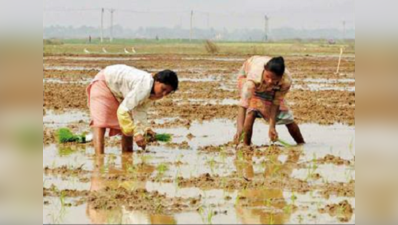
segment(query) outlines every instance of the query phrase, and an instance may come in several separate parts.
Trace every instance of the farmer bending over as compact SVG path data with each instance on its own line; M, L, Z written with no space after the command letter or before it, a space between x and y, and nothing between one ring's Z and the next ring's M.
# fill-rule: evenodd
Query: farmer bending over
M104 138L107 127L109 130L109 136L122 134L122 152L133 152L133 138L139 147L145 150L146 144L145 134L156 135L149 127L147 120L147 109L151 101L158 100L174 92L178 89L178 78L175 72L168 70L161 71L153 75L147 72L125 65L114 65L107 67L98 74L87 88L88 100L88 104L90 109L91 121L90 125L93 129L94 137L94 145L96 154L104 154Z
M291 135L297 144L304 144L305 142L298 126L294 119L292 112L288 107L284 98L289 91L292 84L292 79L287 71L285 71L285 63L282 57L271 58L266 56L254 56L247 60L240 69L238 77L238 86L240 93L240 99L237 123L237 132L234 138L237 144L243 136L244 145L249 146L251 143L253 126L256 118L264 118L269 124L269 138L275 143L278 139L278 134L276 130L276 125L286 125Z

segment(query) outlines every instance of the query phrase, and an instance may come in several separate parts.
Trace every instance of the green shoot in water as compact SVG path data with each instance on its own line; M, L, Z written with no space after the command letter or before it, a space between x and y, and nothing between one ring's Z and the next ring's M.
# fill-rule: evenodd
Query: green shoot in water
M285 141L284 140L278 139L277 141L283 145L283 146L289 148L287 147L292 147L292 145L291 145Z
M165 134L156 134L155 138L157 141L164 142L170 142L172 140L172 136L173 135L169 134L163 133Z
M145 135L146 138L148 142L154 141L165 142L170 142L172 140L172 136L171 134L163 133L158 133L153 137L151 136L147 134L148 135Z
M71 132L68 128L60 128L57 133L58 137L59 144L60 143L65 143L72 142L85 143L86 141L85 134L80 135L76 135Z

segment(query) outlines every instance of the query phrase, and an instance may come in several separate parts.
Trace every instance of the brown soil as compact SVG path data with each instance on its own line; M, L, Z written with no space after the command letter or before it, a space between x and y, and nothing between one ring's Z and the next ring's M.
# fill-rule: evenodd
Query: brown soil
M322 185L319 187L321 191L320 190L321 195L327 199L329 199L332 195L340 197L351 197L355 198L355 180L352 180L348 183L331 183Z
M344 222L346 223L350 221L354 213L354 210L347 200L345 200L337 204L331 204L326 206L325 208L319 209L319 212L324 214L327 213L331 216L333 217L337 217L337 218L340 222Z
M355 162L355 160L353 161L342 159L341 157L328 154L325 157L310 161L301 163L297 166L300 168L306 168L310 165L315 163L316 165L331 164L339 166L353 166Z
M56 143L57 141L55 136L55 132L51 129L47 128L43 126L43 143L44 145L48 145L52 143Z
M63 167L53 168L45 167L44 170L44 174L48 175L63 176L84 176L92 173L89 171L84 170L83 171L82 166L78 168L73 169L66 166L61 166Z
M312 122L322 124L345 123L351 125L355 125L355 93L338 91L321 91L313 92L309 91L295 90L288 95L288 101L292 103L291 107L295 115L298 122L305 123ZM162 116L181 118L183 124L189 125L189 121L197 120L201 121L206 120L210 120L219 118L232 119L236 118L238 106L234 105L221 105L190 103L189 107L184 107L177 105L177 103L170 100L169 98L156 102L150 110L150 119L160 118L153 112L162 112ZM65 112L69 109L74 109L87 110L87 99L85 91L86 86L79 84L62 84L46 83L44 86L44 100L43 107L47 109L61 110ZM211 89L207 91L199 92L192 92L195 94L186 94L177 92L173 97L180 99L188 98L197 99L221 99L230 98L237 99L237 93L225 92L225 93Z
M185 188L188 187L195 187L203 189L217 189L236 190L240 190L250 188L258 188L281 189L288 190L299 193L305 193L309 192L311 187L307 182L297 179L285 177L281 179L280 177L276 178L272 178L264 179L264 176L258 176L252 179L248 179L243 177L239 177L237 173L226 177L221 177L217 175L204 174L200 176L195 178L186 179L179 177L178 181L179 187Z
M160 114L153 112L162 112L161 116L174 117L180 118L182 120L167 123L163 125L154 125L158 127L172 126L175 124L189 126L190 121L199 120L209 120L219 118L235 119L237 112L237 105L201 104L188 101L194 99L212 100L238 99L238 92L236 88L235 74L243 62L215 61L199 59L195 60L184 60L184 55L177 56L145 56L145 60L119 62L126 63L142 69L159 68L178 68L180 77L191 78L202 78L215 77L218 81L195 82L189 81L182 81L179 89L173 96L155 103L150 112L150 119L158 119ZM294 90L289 93L287 98L298 122L304 123L313 122L322 124L345 123L351 125L355 125L355 93L343 91L313 91ZM355 59L344 59L342 70L348 71L347 76L334 75L336 59L328 57L288 57L287 61L295 78L325 78L338 79L348 77L352 78L355 71ZM43 108L59 110L66 112L70 109L76 109L87 110L87 101L85 92L86 84L68 84L44 83L44 99ZM63 66L104 67L118 62L111 61L87 61L44 58L44 65ZM67 81L93 77L98 71L66 71L44 70L44 78L55 78ZM339 87L350 87L356 83L340 83L335 85ZM223 85L231 90L220 89ZM179 99L176 103L170 98ZM190 107L182 107L188 103Z
M114 189L106 188L103 190L90 193L88 200L88 204L95 209L104 209L109 210L117 208L123 205L130 211L137 210L145 212L154 213L164 213L166 214L184 211L192 211L196 210L200 202L200 198L190 198L186 199L182 198L169 198L164 195L157 192L149 192L144 189L139 189L131 191L122 188Z

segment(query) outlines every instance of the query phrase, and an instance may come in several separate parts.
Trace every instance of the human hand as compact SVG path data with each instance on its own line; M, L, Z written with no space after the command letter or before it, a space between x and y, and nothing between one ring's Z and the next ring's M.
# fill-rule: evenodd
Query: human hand
M136 144L144 150L145 150L146 146L146 141L143 135L140 134L140 135L135 136L134 139L136 143Z
M275 128L273 127L271 127L269 131L269 137L272 142L276 142L277 141L279 137L278 138L278 134Z

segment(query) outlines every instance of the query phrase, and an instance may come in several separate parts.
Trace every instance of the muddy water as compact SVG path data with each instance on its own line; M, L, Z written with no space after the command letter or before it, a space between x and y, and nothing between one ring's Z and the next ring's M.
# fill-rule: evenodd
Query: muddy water
M45 114L43 117L43 125L47 127L53 128L57 128L64 127L70 124L71 123L77 123L81 121L88 121L89 119L89 114L79 110L72 110L67 113L58 113L52 110L46 110Z
M228 112L216 111L238 103L232 91L236 91L235 73L245 58L209 57L184 58L171 62L168 57L161 59L154 58L142 59L134 57L60 57L44 57L47 77L42 80L51 95L58 95L57 99L48 98L42 122L47 141L43 147L43 223L114 223L197 224L201 223L226 224L241 224L355 223L355 127L338 124L327 126L306 123L300 126L308 144L302 146L284 147L280 146L270 147L267 138L268 126L259 121L255 124L253 142L256 147L252 150L236 150L234 145L228 144L234 135L235 121L229 120ZM156 68L173 68L181 74L181 96L176 95L172 105L164 101L160 111L179 105L183 109L196 105L209 105L220 106L214 111L203 111L190 117L183 117L179 114L170 113L170 118L165 118L157 112L150 111L149 116L157 132L174 134L172 142L149 145L146 152L136 151L132 154L121 154L119 137L108 138L106 142L106 154L102 157L95 157L92 143L81 145L72 144L64 145L56 144L50 133L60 127L69 127L77 132L89 131L89 114L85 111L86 105L84 88L91 77L86 77L86 71L91 76L105 65L106 61L132 62L152 72L161 70ZM346 100L346 92L355 92L355 79L350 76L335 76L335 58L324 59L317 58L312 61L291 59L293 64L299 61L302 75L296 75L295 87L297 95L292 97L296 113L301 117L311 117L304 121L319 122L324 120L345 122L343 113L352 109L347 107L337 111L335 99ZM81 91L81 104L63 104L64 95L60 95L60 84ZM281 138L290 144L294 143L284 126L277 128ZM208 118L201 122L197 121L200 116L216 113L224 116ZM346 62L344 69L348 73L354 73L354 63ZM316 108L316 115L311 112L317 104L311 103L323 101L325 108ZM64 79L70 74L77 74L79 79ZM48 110L52 108L64 109L63 113ZM217 96L218 90L228 90ZM318 114L326 114L325 118L318 118ZM301 65L306 62L307 67Z
M288 165L291 160L288 151L279 154L266 156L256 156L239 160L236 154L208 153L202 152L199 148L210 145L217 146L229 142L234 134L234 122L227 120L216 120L209 122L193 122L190 128L163 128L156 131L174 134L173 143L188 143L189 148L169 147L164 144L148 147L149 152L121 156L119 145L107 147L105 158L94 158L94 150L90 145L82 146L63 146L51 145L43 148L43 168L68 168L63 173L53 174L44 172L43 177L43 187L50 189L52 185L61 190L100 190L106 187L136 189L143 188L150 192L156 191L170 198L193 198L201 196L200 205L193 210L178 210L178 212L163 214L129 209L124 203L111 210L98 210L88 201L76 206L65 206L78 200L80 198L63 197L44 197L43 214L43 223L172 223L233 223L333 223L339 222L338 218L318 212L320 208L346 200L355 208L355 197L333 197L326 199L321 194L321 188L315 187L335 182L348 182L355 179L354 165L336 165L332 164L318 165L316 169L312 169L312 161L330 154L354 163L355 147L355 128L343 125L323 126L312 124L303 124L302 129L307 139L308 145L295 148L302 152L295 157L292 168ZM217 182L236 176L242 176L246 179L269 179L273 164L281 165L281 170L286 170L290 177L305 180L314 187L309 193L298 193L286 188L261 187L242 189L211 187L197 183L180 187L175 180L177 176L188 180L208 174L213 177L219 177ZM267 145L267 125L258 122L255 126L254 145ZM105 177L113 175L126 176L133 173L142 175L141 179L112 180ZM285 127L279 128L281 138L293 144ZM323 178L315 180L309 177L309 173L318 174ZM73 174L67 174L77 168L81 168L84 172ZM167 170L160 172L159 165L166 165ZM355 215L349 218L348 222L355 222ZM280 179L277 174L273 179ZM268 148L264 147L263 151L267 152ZM60 118L56 122L65 121ZM301 168L296 165L306 165ZM190 133L191 137L186 136Z

